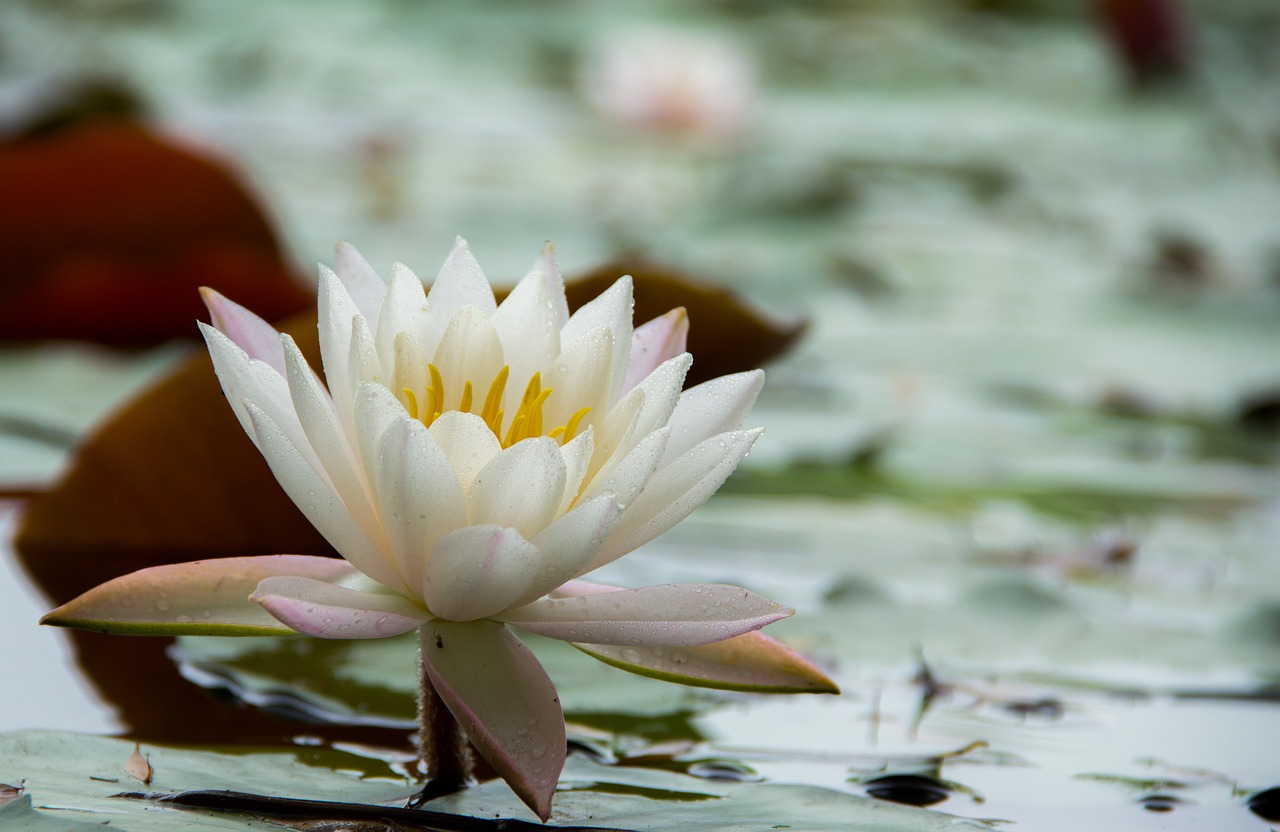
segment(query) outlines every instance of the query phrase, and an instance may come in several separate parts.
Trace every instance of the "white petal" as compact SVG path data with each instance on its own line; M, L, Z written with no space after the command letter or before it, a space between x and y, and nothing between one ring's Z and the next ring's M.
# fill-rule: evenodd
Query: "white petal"
M539 549L512 529L494 525L473 525L453 531L440 539L431 555L424 579L422 597L434 615L452 621L468 621L490 617L512 606L524 596L543 568L543 558Z
M644 402L644 391L638 390L625 396L611 408L603 421L595 423L595 451L591 470L588 475L589 482L594 482L602 468L614 463L645 436L637 434L636 429Z
M337 418L333 403L291 337L284 335L282 340L287 366L289 389L294 408L309 445L324 472L342 501L356 521L375 544L382 548L386 541L374 507L364 469L356 460L355 453Z
M353 322L362 315L340 280L330 269L322 265L319 268L318 297L318 333L324 376L330 392L333 397L341 420L349 428L354 423L350 396L354 388L350 366Z
M466 507L464 496L447 458L421 422L410 418L394 419L379 440L376 465L378 499L391 550L395 556L400 572L411 587L422 587L425 568L433 549L442 536L466 524Z
M377 353L374 337L363 317L356 316L353 320L347 369L349 386L347 396L351 397L362 383L375 382L382 384L390 379L390 375L384 375L382 363ZM331 386L331 391L336 401L341 394Z
M501 443L479 416L453 411L443 413L430 427L430 433L447 457L463 490L468 490L481 470L502 451Z
M263 579L249 599L260 604L277 619L298 632L316 637L334 639L366 639L391 637L414 631L430 617L426 612L401 595L357 590L306 577L280 576Z
M631 505L644 488L658 467L670 437L671 427L664 427L641 440L632 450L609 461L594 478L585 491L583 499L591 499L604 494L613 494L624 508Z
M674 432L663 459L663 464L668 463L709 437L739 429L755 401L764 383L764 373L760 370L752 370L707 381L682 393L669 420Z
M555 440L543 437L523 440L495 456L477 475L467 491L470 522L474 524L495 524L515 528L527 537L532 537L546 527L557 513L563 496L566 478L565 461Z
M687 313L683 307L679 307L636 328L633 333L630 360L621 391L623 395L632 389L664 362L685 352L689 326Z
M742 588L725 585L659 585L637 589L561 598L545 598L504 614L503 620L544 636L575 642L626 645L689 646L711 643L758 629L795 611Z
M558 327L562 328L569 319L569 313L565 293L564 281L554 256L554 247L548 243L543 246L533 264L525 275L526 278L535 273L539 273L547 288L547 293L552 299Z
M205 338L214 368L227 399L242 426L251 439L257 442L245 402L251 402L270 415L279 427L309 460L314 463L315 458L299 424L285 379L275 370L262 361L252 359L239 347L220 331L201 323L200 328Z
M634 395L643 390L644 402L636 427L636 437L642 437L667 424L675 408L686 376L693 359L690 354L684 353L665 362L652 372L627 395Z
M589 411L579 424L578 430L603 423L610 409L611 371L614 339L608 327L599 327L566 348L553 362L551 371L542 379L542 386L553 390L544 407L544 425L550 427L565 425L581 408L586 407Z
M704 441L655 473L637 499L627 507L622 521L593 563L592 568L597 568L643 545L685 518L710 497L736 468L763 430L755 430L724 434Z
M633 290L631 276L624 276L618 280L607 290L577 310L571 317L561 333L561 343L567 348L602 325L612 333L609 402L615 401L620 394L629 363L632 338Z
M390 561L354 520L326 478L304 458L267 413L250 403L247 408L258 442L258 446L276 478L290 498L313 525L346 560L374 580L398 592L407 593L408 589Z
M421 405L427 387L430 383L429 370L430 357L418 339L412 333L402 332L397 334L394 344L394 359L395 369L392 378L390 388L393 394L408 409L409 400L405 390L411 391Z
M533 654L503 625L486 621L462 624L434 620L421 628L421 654L431 682L480 754L544 822L550 815L551 797L564 764L566 749L564 720L555 688Z
M341 240L336 246L334 266L333 270L346 289L360 314L365 317L371 327L376 327L386 290L386 284L373 268L351 244Z
M616 527L623 511L613 495L606 495L583 503L557 519L531 541L543 554L543 571L519 600L513 606L531 602L584 573L600 547Z
M415 274L402 264L397 263L392 266L390 279L374 330L376 351L379 357L385 378L391 378L396 370L395 354L396 337L402 332L417 333L423 329L422 319L426 316L426 296L421 282Z
M270 324L254 313L230 300L211 288L201 286L200 293L210 315L212 325L229 338L250 357L262 361L279 373L284 374L284 358L280 343L280 333Z
M546 371L561 351L560 332L555 310L555 302L544 280L536 273L521 280L492 315L491 321L503 348L504 360L510 367L510 375L503 399L503 407L509 418L516 411L527 384L534 373ZM544 386L554 386L549 379L543 378Z
M357 452L364 466L367 482L376 483L378 476L380 443L385 432L396 422L410 419L398 400L382 385L370 382L361 385L354 396L354 412Z
M473 306L481 310L486 316L492 315L496 305L491 287L463 237L458 237L434 281L427 296L430 313L443 325L463 306ZM431 349L434 344L423 344Z
M585 432L581 433L572 440L561 447L560 451L565 465L566 477L563 496L556 513L563 513L574 503L587 475L594 451L594 429L588 428Z
M450 321L436 349L433 362L440 371L446 394L445 409L458 409L466 382L471 382L473 390L471 412L480 412L489 388L504 364L503 349L492 324L477 307L468 306L459 310Z

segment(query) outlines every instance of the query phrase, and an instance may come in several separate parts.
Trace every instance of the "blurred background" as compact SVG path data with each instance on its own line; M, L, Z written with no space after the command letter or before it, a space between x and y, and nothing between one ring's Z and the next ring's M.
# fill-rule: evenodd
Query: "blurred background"
M273 319L306 309L317 263L348 239L381 271L402 260L429 281L457 234L464 235L494 283L514 283L549 239L568 277L620 259L722 286L760 315L758 330L729 330L725 340L808 328L768 365L769 381L753 419L769 429L743 468L701 513L611 573L619 582L716 579L761 589L801 610L776 632L826 664L847 691L838 703L698 703L697 742L769 750L747 762L773 779L859 790L845 753L956 749L979 739L1042 768L1040 782L1014 781L994 752L954 779L988 794L985 806L948 785L940 809L974 817L1036 818L1048 800L1118 808L1106 821L1130 829L1155 777L1218 828L1260 828L1243 801L1280 781L1271 753L1280 731L1280 227L1280 8L1271 0L699 0L695 2L176 2L172 0L10 0L0 6L0 342L0 484L11 529L26 498L51 489L99 420L195 349L196 285L209 284ZM7 608L39 694L5 688L3 726L135 731L68 669L65 643L31 623L48 604L14 563L10 585L31 590ZM869 738L885 713L896 741ZM794 730L781 739L764 728L777 716Z

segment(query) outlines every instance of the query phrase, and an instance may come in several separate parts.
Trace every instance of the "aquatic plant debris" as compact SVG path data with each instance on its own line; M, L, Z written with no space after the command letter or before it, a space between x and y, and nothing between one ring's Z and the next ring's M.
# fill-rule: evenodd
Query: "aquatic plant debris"
M684 349L685 315L679 308L633 330L631 280L625 276L570 317L560 274L549 245L501 305L464 240L459 237L429 291L411 270L397 263L386 283L350 245L339 244L335 268L319 267L319 335L327 389L289 336L213 290L204 291L214 326L202 326L216 372L234 412L285 491L344 560L298 555L223 558L145 569L102 584L44 617L45 623L107 632L176 635L269 635L295 633L334 639L377 639L418 632L421 664L420 744L431 777L422 798L466 783L468 754L441 724L454 719L481 756L544 821L565 759L566 738L559 698L543 667L510 627L574 643L627 646L614 665L670 677L665 649L691 650L745 635L738 651L706 653L682 678L741 689L835 692L835 686L812 663L753 632L794 612L748 590L721 584L669 584L630 590L584 582L579 577L617 559L677 524L720 487L761 433L740 428L764 381L760 370L721 377L681 392L691 357Z

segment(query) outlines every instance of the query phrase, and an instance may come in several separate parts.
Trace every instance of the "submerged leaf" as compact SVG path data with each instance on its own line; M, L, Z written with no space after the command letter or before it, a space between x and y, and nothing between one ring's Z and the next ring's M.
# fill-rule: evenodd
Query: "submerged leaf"
M40 338L71 338L117 344L149 344L197 334L192 322L204 314L196 289L206 284L238 298L270 318L284 317L306 307L309 294L292 274L264 214L224 164L201 156L124 119L90 122L22 141L0 144L0 245L7 254L0 276L0 339L9 340Z

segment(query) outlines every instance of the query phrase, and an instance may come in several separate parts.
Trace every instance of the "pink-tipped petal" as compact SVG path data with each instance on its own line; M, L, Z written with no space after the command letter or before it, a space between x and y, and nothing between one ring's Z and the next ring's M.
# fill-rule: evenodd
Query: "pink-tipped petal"
M98 586L44 616L41 623L119 634L158 635L280 635L294 632L248 599L261 581L272 576L297 575L328 582L349 579L358 573L349 563L339 559L297 555L276 555L215 559L147 568L112 580Z
M350 243L341 240L335 247L334 271L345 287L359 312L369 321L371 326L376 326L386 289L386 285L376 271Z
M281 374L264 362L250 357L226 335L214 328L202 323L198 326L205 339L215 372L226 397L242 427L256 444L256 439L245 402L251 402L269 414L289 437L306 452L310 451L295 413L286 381Z
M215 290L202 286L199 291L210 314L213 326L229 338L246 352L250 358L261 360L283 375L284 371L284 355L280 341L280 333L269 323L254 313L227 298Z
M374 639L400 635L414 630L430 617L428 613L404 597L396 594L358 590L306 577L282 576L266 578L260 582L250 599L293 630L304 634L326 639Z
M424 574L422 598L435 616L456 621L470 621L491 616L514 605L528 590L543 569L543 553L513 529L492 525L473 525L458 529L440 538L433 551Z
M538 634L567 641L615 645L686 646L709 644L751 631L793 614L793 610L742 588L725 585L677 585L669 584L564 598L546 598L503 614L501 619Z
M623 396L646 378L650 373L664 362L685 352L689 327L688 317L685 308L679 307L634 329L629 363L621 391Z
M760 632L749 632L716 643L687 647L655 647L575 644L582 651L603 662L635 674L670 682L698 687L756 693L840 693L838 686L807 658L778 641Z
M504 625L491 621L460 623L433 620L421 628L421 653L431 682L478 751L512 789L545 822L549 816L551 799L566 757L566 739L563 716L555 688L534 655Z
M621 647L612 645L578 644L574 646L601 661L636 674L692 686L757 693L839 693L838 687L815 665L799 653L757 630L711 644L680 648ZM565 582L553 593L553 597L572 597L619 591L620 587L579 580Z

